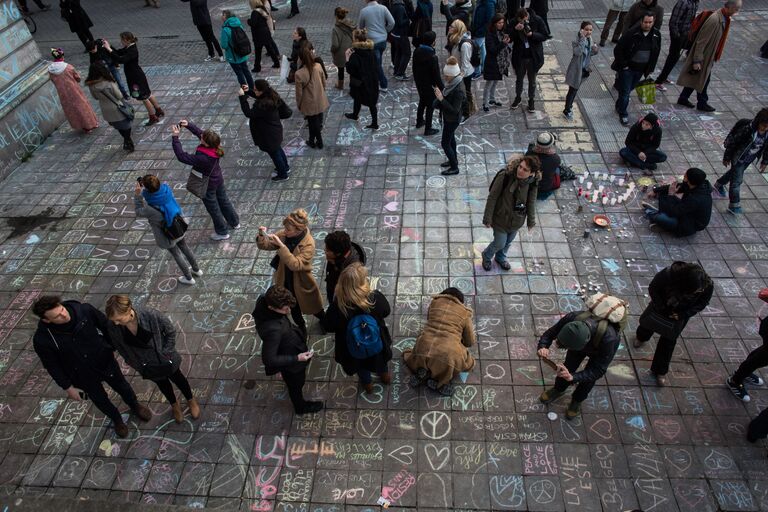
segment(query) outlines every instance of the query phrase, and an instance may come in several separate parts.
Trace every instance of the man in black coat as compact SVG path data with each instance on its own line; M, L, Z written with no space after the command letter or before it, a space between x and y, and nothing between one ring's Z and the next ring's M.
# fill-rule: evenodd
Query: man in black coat
M410 18L404 0L392 0L390 11L395 21L394 27L390 33L392 58L394 66L394 78L401 80L406 80L409 78L406 74L407 67L411 57L411 47L408 38L410 30Z
M652 176L652 171L657 168L657 164L667 160L667 155L659 149L662 138L662 129L657 115L652 112L647 114L639 121L631 127L625 140L625 147L620 150L620 155L625 162L632 166L647 170Z
M343 270L354 263L366 264L366 258L365 253L361 246L351 241L349 234L344 231L335 231L328 234L324 240L325 246L325 254L327 262L326 269L326 293L329 305L332 304L335 294L335 289L340 275Z
M619 115L621 123L625 126L629 125L627 109L631 93L642 77L647 77L654 71L661 48L661 35L658 29L654 27L654 14L647 13L641 20L639 25L629 30L625 30L614 51L614 60L610 68L618 73L614 86L619 92L615 105L615 110Z
M276 284L267 290L265 294L258 299L252 315L255 322L257 332L262 341L262 359L266 375L273 375L279 372L287 388L295 413L299 415L318 412L322 409L322 402L304 400L303 389L306 377L306 367L313 354L307 347L304 332L288 318L297 301L288 289Z
M544 63L543 43L549 38L549 33L543 20L533 10L521 8L518 12L514 24L507 27L508 32L513 43L513 47L511 61L516 74L515 97L510 109L515 109L520 105L524 79L527 73L528 79L528 112L535 113L535 101L536 81L538 72Z
M603 377L613 359L621 341L619 332L615 324L608 322L601 337L597 330L601 322L606 322L580 311L567 314L545 332L538 341L537 354L541 357L549 357L551 344L556 340L558 346L567 349L564 363L558 364L557 375L554 386L541 394L539 400L546 405L563 395L570 384L577 384L566 412L566 419L572 419L579 415L581 404L586 398L598 379ZM576 371L582 362L587 356L590 360L582 371Z
M417 112L416 128L425 127L424 135L429 136L437 134L439 130L432 128L432 122L435 98L433 87L444 88L438 58L435 51L436 34L432 30L422 34L421 43L413 54L413 74L419 97Z
M209 56L206 61L214 60L214 48L221 62L225 61L219 42L215 36L213 30L210 15L207 4L207 0L180 0L183 2L189 2L193 23L197 28L207 47Z
M118 437L124 438L128 436L129 430L116 406L109 399L102 382L109 384L141 420L149 421L153 415L148 408L138 403L135 393L123 375L115 358L109 337L109 322L104 314L89 304L75 301L62 301L58 296L41 296L32 307L33 313L40 318L33 340L33 346L44 367L56 383L65 390L68 398L78 401L89 397L99 410L111 419Z
M689 236L706 228L710 221L712 209L712 188L703 170L696 168L691 168L686 171L682 184L656 186L648 196L650 198L659 197L658 209L648 202L642 202L646 217L651 221L652 225L656 225L681 237Z

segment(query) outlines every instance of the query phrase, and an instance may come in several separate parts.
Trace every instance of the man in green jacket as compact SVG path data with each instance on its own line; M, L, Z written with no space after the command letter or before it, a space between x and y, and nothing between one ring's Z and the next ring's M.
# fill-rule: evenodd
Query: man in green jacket
M510 270L511 266L507 259L507 252L518 231L526 221L529 233L535 225L535 207L540 175L540 161L538 157L532 155L510 160L505 169L499 171L491 184L483 219L483 226L493 229L493 239L482 254L482 268L490 272L493 258L503 270Z

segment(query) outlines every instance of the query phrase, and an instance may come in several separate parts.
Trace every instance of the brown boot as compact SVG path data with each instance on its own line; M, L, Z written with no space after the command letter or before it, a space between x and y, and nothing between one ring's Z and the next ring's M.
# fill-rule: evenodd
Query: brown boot
M150 114L149 117L148 121L146 122L146 126L153 125L159 122L159 120L158 116L154 114Z
M379 375L382 382L382 383L386 385L391 383L391 375L389 372L385 372L380 374Z
M176 423L182 423L184 419L184 414L183 414L181 406L178 401L173 404L172 405L172 414Z
M129 433L129 428L126 423L125 423L121 421L120 423L116 423L114 426L115 431L118 437L123 439L128 437Z
M335 88L339 90L343 90L344 86L344 84L343 80L337 80L337 82Z
M139 404L134 408L132 409L133 413L141 420L145 422L149 421L153 415L150 409L143 405Z
M200 407L196 399L197 398L192 398L188 400L188 404L191 418L193 419L199 419L201 412Z
M159 118L161 118L165 116L165 114L163 110L160 108L158 107L154 110L156 110L156 116Z

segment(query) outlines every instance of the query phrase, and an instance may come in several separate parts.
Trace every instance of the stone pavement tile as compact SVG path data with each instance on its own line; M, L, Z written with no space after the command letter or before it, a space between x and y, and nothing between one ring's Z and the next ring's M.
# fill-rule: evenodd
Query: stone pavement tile
M123 462L121 459L105 458L95 457L89 466L82 484L82 488L93 489L101 489L106 490L111 489L114 481L117 476L118 471Z
M125 459L120 463L117 473L116 478L112 485L112 489L118 491L139 491L143 488L152 466L152 461L145 459Z
M172 494L176 491L184 464L183 462L172 462L155 460L153 464L144 487L144 493L161 494Z
M713 480L709 482L715 497L721 509L739 511L743 510L745 511L758 510L758 503L752 495L747 484L744 480Z
M247 466L242 465L222 464L217 464L215 468L210 487L209 496L214 497L236 497L241 496L243 490L243 486L248 473Z
M88 469L93 459L89 457L66 456L62 461L52 482L53 487L72 487L79 488L85 477Z

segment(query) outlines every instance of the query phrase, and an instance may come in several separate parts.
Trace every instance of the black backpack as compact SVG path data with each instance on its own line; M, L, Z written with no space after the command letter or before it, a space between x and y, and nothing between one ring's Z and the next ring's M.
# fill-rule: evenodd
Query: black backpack
M229 27L231 32L230 43L230 47L235 55L239 57L244 57L250 55L251 51L251 42L242 27Z
M502 170L497 171L496 175L494 177L489 186L489 193L493 187L495 182L499 176L506 172L508 170L505 168L500 169ZM504 175L503 180L504 180L503 184L502 189L505 189L507 184L507 175Z
M461 44L468 42L472 45L472 51L470 60L470 64L475 68L481 65L481 53L479 45L472 39L462 40Z

